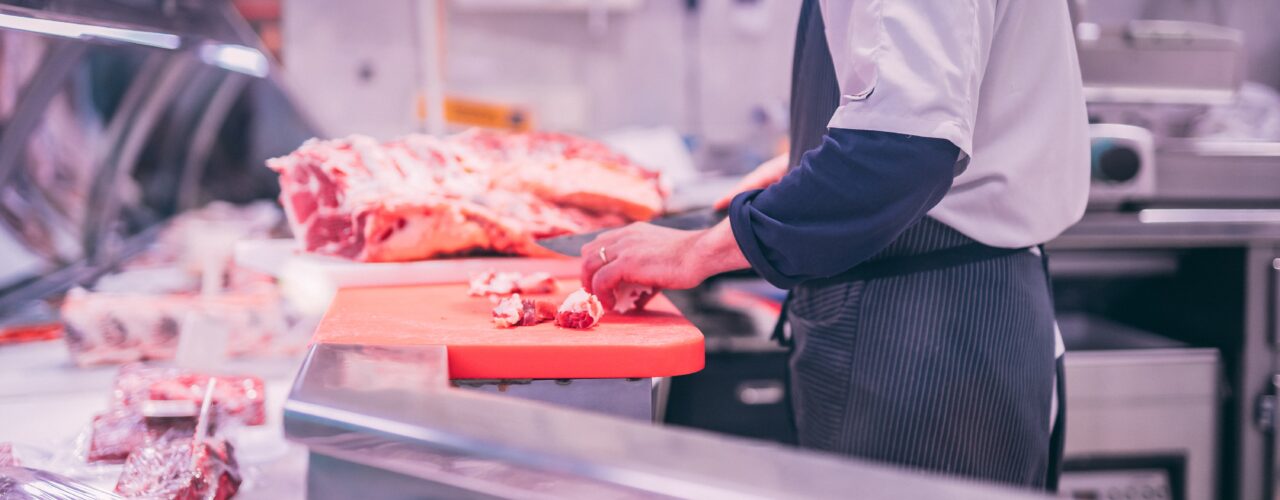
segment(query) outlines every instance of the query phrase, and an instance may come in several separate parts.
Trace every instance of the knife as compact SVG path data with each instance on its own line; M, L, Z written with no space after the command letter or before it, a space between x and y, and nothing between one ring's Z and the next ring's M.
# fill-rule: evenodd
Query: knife
M723 220L727 215L726 211L717 211L708 207L670 214L647 221L655 225L674 229L687 230L705 229L713 226ZM580 256L582 246L592 241L601 234L611 230L618 229L618 226L583 233L538 239L536 243L542 247L557 253L568 256L576 257Z

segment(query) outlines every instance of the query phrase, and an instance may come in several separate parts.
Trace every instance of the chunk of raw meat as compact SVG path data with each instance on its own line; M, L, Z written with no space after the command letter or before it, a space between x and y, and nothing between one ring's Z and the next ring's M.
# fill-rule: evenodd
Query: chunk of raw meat
M493 311L493 320L496 326L503 328L508 328L518 326L530 326L555 319L557 314L557 307L552 303L547 301L528 299L522 299L519 294L515 293L499 302Z
M582 289L579 289L568 296L557 310L556 324L564 328L585 329L590 328L597 324L604 313L604 309L598 298Z
M599 143L563 134L512 134L472 132L446 138L413 135L383 144L362 135L326 141L312 139L287 156L268 160L267 165L280 174L281 200L296 237L304 250L365 261L406 261L442 256L482 253L547 256L548 252L534 243L537 238L582 232L650 218L661 212L666 193L656 173L646 171Z
M647 220L657 215L661 210L666 193L659 183L657 174L639 167L621 154L613 151L603 144L567 134L544 132L512 135L489 131L475 130L457 136L456 141L469 146L498 165L507 168L501 175L495 176L496 184L515 191L529 191L549 200L598 212L622 214L635 220ZM637 189L638 180L651 181L653 189Z
M157 441L132 454L127 461L115 488L116 493L132 498L160 498L182 500L223 500L234 496L241 482L241 477L232 446L223 439L210 438L199 441L189 438L175 438Z
M624 314L634 311L643 309L657 291L652 287L627 283L623 283L616 287L614 293L615 301L613 311Z

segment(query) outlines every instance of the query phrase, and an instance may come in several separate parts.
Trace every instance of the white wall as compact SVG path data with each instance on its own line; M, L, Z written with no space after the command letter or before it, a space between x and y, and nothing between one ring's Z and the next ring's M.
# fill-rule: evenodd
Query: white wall
M356 132L385 138L413 131L416 125L413 103L417 70L414 48L413 0L378 0L374 2L356 2L348 0L284 0L282 14L283 60L289 85L326 134L338 136ZM369 8L376 3L380 8Z
M735 146L759 142L763 132L757 116L764 111L776 136L785 125L793 41L800 2L795 0L701 0L697 15L688 13L685 0L642 0L632 8L600 14L581 9L541 10L469 9L457 2L449 2L446 28L446 78L450 95L496 100L530 107L540 128L597 134L618 128L668 126L707 143ZM413 0L380 0L376 3L341 0L285 0L283 17L284 63L291 84L328 133L336 135L358 132L385 138L414 130L413 101L418 70L414 53Z
M669 125L684 129L687 123L686 78L685 14L682 1L660 0L644 2L634 11L608 13L593 20L588 12L503 12L450 10L447 30L447 77L451 94L503 100L531 106L540 128L585 132L595 132L631 125L648 126Z

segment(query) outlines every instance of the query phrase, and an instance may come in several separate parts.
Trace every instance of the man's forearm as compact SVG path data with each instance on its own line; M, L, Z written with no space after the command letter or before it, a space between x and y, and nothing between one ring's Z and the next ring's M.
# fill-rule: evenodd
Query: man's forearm
M910 225L922 217L946 195L956 171L960 150L947 140L874 131L830 129L821 146L805 153L798 165L774 185L760 191L750 191L737 195L729 207L730 229L742 255L762 277L780 288L790 288L807 280L837 275L857 265L884 248Z
M684 259L690 259L687 269L695 270L701 276L705 278L721 273L749 268L750 264L737 244L728 219L709 229L702 231L693 241L689 252L684 255Z

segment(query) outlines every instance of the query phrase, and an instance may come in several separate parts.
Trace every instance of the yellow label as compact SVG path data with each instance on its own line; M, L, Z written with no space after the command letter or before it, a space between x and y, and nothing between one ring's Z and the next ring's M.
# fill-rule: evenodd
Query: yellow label
M445 122L455 125L485 127L520 132L531 130L533 120L530 112L522 107L504 104L448 97L445 101Z

